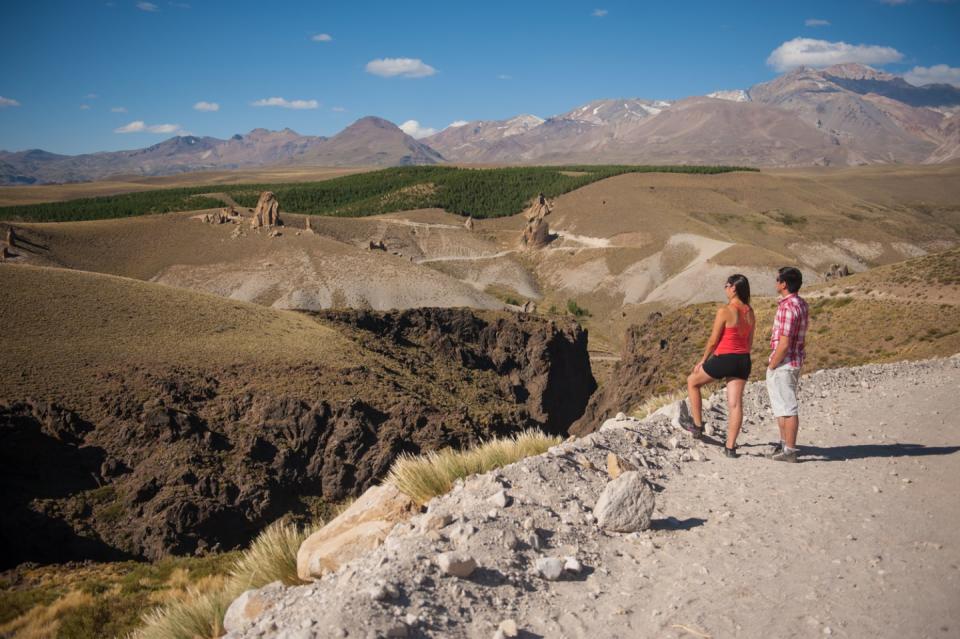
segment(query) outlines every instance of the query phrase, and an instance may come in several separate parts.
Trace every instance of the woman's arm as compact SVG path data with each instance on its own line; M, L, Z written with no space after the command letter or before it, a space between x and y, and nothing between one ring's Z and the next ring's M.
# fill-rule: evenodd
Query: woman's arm
M756 319L755 314L752 308L750 308L749 313L749 318L751 323L750 328L748 339L748 346L751 351L753 346L754 339L756 326Z
M703 357L698 362L693 369L696 370L701 367L704 362L710 357L720 340L726 321L724 307L717 310L710 336L707 342Z

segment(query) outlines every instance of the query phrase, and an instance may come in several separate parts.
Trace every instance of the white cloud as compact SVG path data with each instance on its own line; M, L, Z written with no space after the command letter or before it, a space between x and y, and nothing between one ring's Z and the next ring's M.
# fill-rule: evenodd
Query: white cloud
M89 100L93 100L99 98L99 95L94 93L90 93L86 95L85 94L84 99Z
M126 107L120 106L116 106L118 107L113 107L111 108L111 112L118 113L126 113L127 111Z
M447 128L456 128L464 126L470 123L469 122L469 121L462 120L458 120L449 124Z
M436 69L419 59L405 58L386 58L371 60L366 66L366 72L383 77L389 77L398 76L412 78L416 78L430 76L436 74Z
M828 20L822 19L811 18L805 20L805 26L812 27L825 26L829 26L832 24Z
M88 110L91 108L90 105L85 104L81 104L79 107L80 110Z
M399 128L408 135L417 139L435 134L438 130L427 127L422 127L418 121L414 120L409 120L399 125Z
M172 133L183 135L188 134L177 124L166 124L148 125L143 121L138 120L113 130L116 133L134 133L145 132L161 134Z
M159 7L155 4L151 2L141 1L143 2L137 2L136 5L137 8L143 11L150 12L155 12L159 11Z
M287 100L281 97L269 97L271 98L262 99L252 102L251 105L257 107L269 107L273 106L297 110L308 109L315 109L319 107L318 100Z
M598 8L593 11L591 15L594 17L604 17L608 14L608 10L604 9L600 9Z
M4 97L0 95L0 108L7 107L17 107L21 105L17 100Z
M503 80L512 80L512 76L507 74L499 74L496 79Z
M193 109L199 111L210 112L214 112L219 111L220 107L218 103L212 102L200 101L193 105Z
M347 109L341 106L335 106L331 108L331 111L336 112L345 112L346 110Z
M900 61L904 55L892 47L873 45L853 45L842 42L835 42L799 37L782 44L768 56L766 63L777 71L785 71L801 66L822 67L845 63L857 63L877 65Z
M316 42L329 42L333 40L332 36L326 33L321 33L314 35L311 39Z
M949 84L960 88L960 68L956 67L951 67L945 64L940 64L929 67L916 66L908 72L904 74L904 79L911 84L918 86L930 84Z

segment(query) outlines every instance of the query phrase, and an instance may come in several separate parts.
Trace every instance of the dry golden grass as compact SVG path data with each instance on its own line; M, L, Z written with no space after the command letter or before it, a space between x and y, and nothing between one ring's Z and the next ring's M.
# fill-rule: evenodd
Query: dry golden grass
M470 449L458 451L449 448L420 455L403 454L396 459L385 480L422 505L434 497L449 492L456 480L505 466L527 457L540 454L561 442L560 438L546 435L539 431L530 429L510 437L493 439Z
M687 394L686 388L679 390L654 396L647 399L638 406L632 409L630 413L632 417L639 419L644 419L658 410L663 407L686 398Z
M191 586L181 590L164 605L149 612L144 617L144 625L133 634L133 639L177 639L214 638L223 634L222 622L227 609L234 599L248 589L256 589L278 580L287 585L300 584L296 570L296 555L300 545L313 529L303 529L280 520L266 528L236 561L228 577L217 582Z
M49 604L36 606L26 613L0 626L0 636L9 637L16 639L53 639L58 636L62 618L72 610L93 604L93 595L77 590L72 590Z
M212 370L232 365L267 366L320 365L332 369L366 360L366 356L353 342L302 314L134 280L76 271L0 264L0 325L5 327L4 355L0 360L0 398L36 397L56 400L78 408L87 406L102 390L99 371L178 366ZM294 384L296 380L275 380L279 384Z

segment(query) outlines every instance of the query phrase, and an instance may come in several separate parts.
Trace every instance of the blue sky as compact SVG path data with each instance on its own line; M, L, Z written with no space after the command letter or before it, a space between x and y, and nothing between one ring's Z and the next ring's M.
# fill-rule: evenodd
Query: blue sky
M820 40L827 56L872 61L874 66L922 80L960 81L960 3L941 0L850 0L823 2L522 2L273 2L234 0L75 1L69 2L4 0L0 22L0 54L5 63L0 79L0 150L36 148L69 154L148 146L179 132L226 137L255 128L291 128L303 134L332 135L359 117L376 114L399 124L414 119L423 128L442 129L456 120L502 119L525 112L549 117L594 99L614 97L673 99L724 89L747 88L781 73L767 60L776 49L797 38ZM783 49L788 65L804 59L804 46ZM205 112L194 107L201 102L209 103ZM271 106L253 106L272 97Z

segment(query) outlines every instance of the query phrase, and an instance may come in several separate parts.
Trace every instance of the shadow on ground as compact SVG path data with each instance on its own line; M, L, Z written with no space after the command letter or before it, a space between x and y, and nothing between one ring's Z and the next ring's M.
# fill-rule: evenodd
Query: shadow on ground
M830 447L800 446L801 461L819 461L823 462L852 460L868 458L901 457L917 457L953 454L960 450L960 446L926 446L918 444L902 443L895 444L876 444L850 445Z

